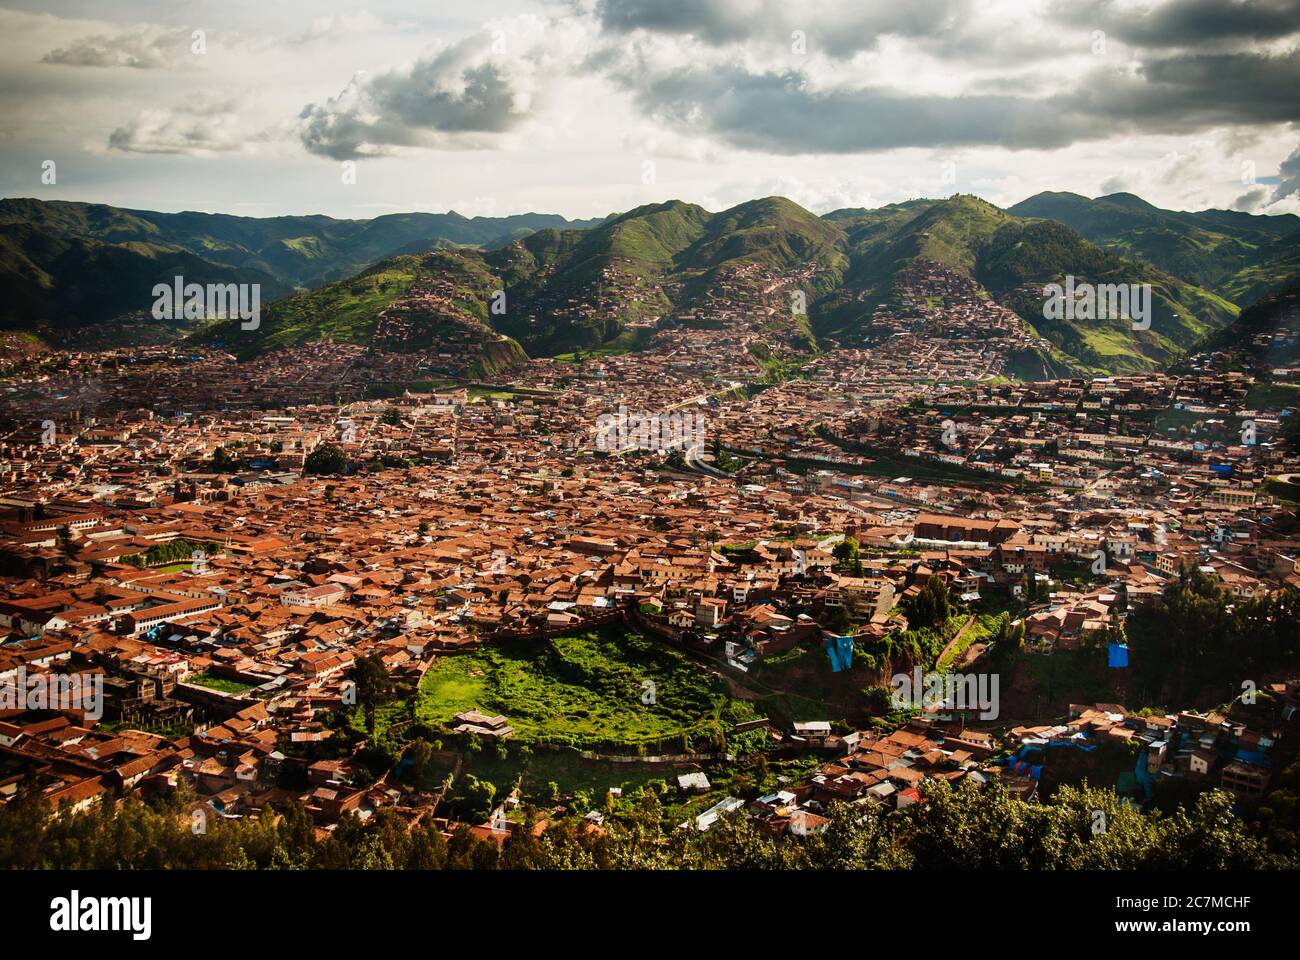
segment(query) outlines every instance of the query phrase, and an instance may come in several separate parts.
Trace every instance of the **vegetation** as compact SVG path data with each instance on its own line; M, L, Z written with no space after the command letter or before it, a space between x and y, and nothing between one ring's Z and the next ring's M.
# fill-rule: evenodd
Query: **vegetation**
M724 749L733 724L754 717L749 703L729 700L721 683L712 679L684 655L631 631L603 630L542 640L499 643L476 653L444 659L429 670L421 681L416 719L434 728L445 728L455 714L474 709L504 714L520 741L627 750Z
M304 474L327 475L339 475L345 473L349 465L348 457L341 448L334 444L325 443L318 446L310 453L305 458L303 470Z
M215 557L221 550L221 546L213 541L202 542L182 538L153 545L144 553L125 556L122 561L138 567L155 567L179 564L181 569L187 569L194 561L195 554L200 554L205 558Z
M373 735L375 731L377 707L391 697L394 689L386 667L381 657L377 654L359 657L355 662L352 671L352 681L354 685L356 704L364 713L367 730Z
M1262 598L1240 599L1224 591L1217 579L1195 567L1184 567L1153 603L1130 611L1125 624L1130 646L1130 664L1147 695L1144 702L1179 701L1208 684L1222 684L1234 698L1247 680L1261 686L1264 673L1300 663L1300 592L1292 587Z
M1292 215L1253 217L1214 209L1198 212L1161 210L1130 194L1120 193L1091 200L1072 193L1041 193L1008 209L1018 216L1047 218L1064 223L1088 239L1127 257L1140 257L1159 269L1213 291L1237 303L1248 304L1300 274L1294 242L1287 242L1300 228L1300 219Z
M679 201L643 206L595 225L533 215L499 219L410 214L353 223L319 218L269 218L253 230L220 217L197 219L86 205L7 200L0 204L0 246L12 247L14 268L0 277L10 295L0 324L22 328L52 317L107 319L103 312L143 311L150 277L261 283L264 310L257 330L242 330L237 320L212 324L196 337L246 355L320 339L375 344L378 315L425 281L446 284L452 295L440 308L416 308L393 347L410 350L445 341L466 346L466 374L488 377L534 354L573 357L637 350L655 330L644 322L706 299L743 264L778 272L816 265L807 285L808 314L779 311L760 325L762 333L790 336L802 351L816 351L819 336L851 341L869 333L874 306L894 300L897 277L920 259L975 278L995 299L1016 310L1055 346L1051 357L1032 350L1013 359L1017 371L1034 376L1150 369L1227 326L1241 306L1281 290L1300 277L1292 217L1162 211L1126 194L1095 200L1046 193L1005 211L969 195L817 216L782 197L755 200L715 214ZM1070 274L1082 282L1150 283L1154 295L1152 328L1135 332L1127 320L1044 320L1040 287ZM765 382L787 378L796 360L756 355ZM488 309L496 290L507 293L505 313ZM581 314L567 309L574 301L597 307Z
M133 795L80 814L66 808L54 817L38 792L25 788L0 809L0 863L15 869L493 869L961 869L965 870L1138 869L1224 870L1296 866L1293 850L1270 849L1265 832L1232 814L1230 796L1214 791L1166 816L1143 815L1122 802L1115 792L1063 785L1045 804L1022 804L994 785L984 790L929 780L922 787L924 802L897 814L836 804L830 811L827 832L807 838L766 837L742 817L725 818L708 833L665 826L667 812L659 792L645 788L601 834L584 831L576 818L560 819L535 836L536 811L526 810L499 854L494 843L476 840L465 825L445 841L436 823L426 821L411 829L399 815L384 809L364 821L350 814L331 833L318 840L309 816L296 802L246 819L225 819L208 808L197 822L192 812L197 800L187 789L147 804ZM481 812L493 801L496 791L469 775L453 784L452 800ZM1106 829L1095 834L1096 810L1104 812Z
M214 675L204 672L189 676L184 682L209 688L225 693L238 695L243 694L255 688L255 684L248 683Z

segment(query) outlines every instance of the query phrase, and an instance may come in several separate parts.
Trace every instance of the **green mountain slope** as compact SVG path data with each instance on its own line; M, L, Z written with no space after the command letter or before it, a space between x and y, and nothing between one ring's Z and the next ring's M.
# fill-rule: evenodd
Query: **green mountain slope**
M656 323L674 312L721 297L724 286L730 299L744 298L766 281L807 271L810 298L834 287L846 264L842 230L784 198L761 198L715 214L678 200L639 207L576 236L569 231L542 231L486 257L506 281L511 300L522 306L496 321L497 328L517 339L534 355L597 347L626 337L629 325ZM809 340L805 327L796 334Z
M457 214L408 213L387 215L368 220L341 220L324 216L295 216L260 218L190 212L171 214L118 208L97 204L20 198L0 200L0 223L30 223L63 238L92 239L107 243L145 242L174 247L223 265L256 269L276 277L287 286L310 287L349 276L398 252L423 251L442 245L499 246L521 234L547 228L584 229L600 221L569 221L560 216L539 214L467 218Z
M1073 193L1041 193L1009 208L1017 216L1052 219L1071 227L1087 239L1125 256L1141 258L1165 272L1215 292L1243 306L1300 277L1300 218L1293 215L1264 216L1223 210L1193 212L1162 210L1130 194L1117 194L1091 199Z
M1216 294L1169 275L1141 261L1124 258L1093 245L1060 223L1044 220L1016 220L1003 224L980 250L975 276L998 300L1015 311L1057 347L1089 370L1118 372L1147 369L1172 359L1197 343L1207 333L1228 325L1238 313L1235 305ZM1086 319L1049 318L1044 308L1043 286L1050 283L1064 284L1068 275L1077 283L1149 285L1151 293L1149 329L1134 329L1134 318L1113 316Z
M63 342L88 325L99 325L133 315L149 316L155 299L152 288L158 283L172 284L179 274L188 283L259 283L262 303L289 293L289 287L261 271L218 265L172 247L138 241L116 244L84 239L59 237L35 224L0 224L0 328L33 333L50 343ZM194 325L180 319L163 324L178 329Z
M238 321L215 322L194 336L196 341L228 349L242 358L318 340L363 344L392 352L428 351L447 356L444 371L470 375L490 375L528 358L517 342L495 331L488 320L493 294L502 287L500 279L491 273L477 250L445 250L393 257L353 277L279 299L264 310L258 328L246 331Z
M797 351L816 347L818 338L850 343L873 337L876 310L921 295L931 310L944 305L948 283L1009 308L1056 348L1050 358L1030 349L1012 370L1040 375L1149 369L1173 359L1231 323L1240 304L1300 268L1297 219L1208 210L1193 214L1163 211L1127 193L1092 201L1074 194L1041 194L1007 211L972 196L914 200L873 209L843 209L818 217L784 197L760 198L717 213L680 201L651 204L574 229L566 220L542 215L468 219L457 215L399 214L360 222L318 217L248 218L201 214L160 214L87 204L0 200L0 319L13 330L70 328L133 309L153 287L138 278L180 273L193 280L285 277L327 281L272 303L264 292L262 323L254 332L218 322L198 335L244 356L327 338L422 354L461 369L492 367L580 349L626 349L646 342L658 328L737 328ZM1044 287L1068 278L1080 284L1150 284L1152 300L1151 328L1134 330L1131 317L1055 317L1044 312ZM807 295L808 318L789 308L795 291Z
M850 263L842 288L818 304L813 327L819 334L852 340L870 330L869 318L877 305L895 302L897 281L911 265L928 261L977 280L997 301L1010 308L1059 349L1071 369L1106 371L1147 369L1179 354L1207 333L1232 321L1237 309L1227 300L1137 260L1126 259L1091 243L1059 222L1021 218L974 197L958 195L943 201L930 201L869 212L843 212L836 221L848 228ZM1132 321L1118 316L1104 319L1047 319L1044 314L1044 285L1063 282L1068 275L1090 284L1150 284L1152 289L1151 329L1134 331Z
M390 258L355 277L289 298L268 310L260 330L249 333L224 324L202 334L244 355L324 337L415 350L446 342L445 322L477 322L480 338L505 337L520 343L529 354L544 355L638 340L634 326L644 333L676 309L720 297L723 284L732 300L790 275L805 278L813 296L834 287L847 263L843 231L784 198L766 198L715 214L678 200L637 208L585 231L542 229L497 250L461 249ZM383 313L411 320L401 338L393 339L391 324L380 323ZM806 341L807 330L793 317L785 326ZM498 311L490 311L492 295L499 290L504 295Z
M1245 352L1265 374L1276 368L1293 366L1300 361L1300 281L1267 295L1244 309L1233 323L1207 338L1201 349L1209 351L1222 350L1240 350Z

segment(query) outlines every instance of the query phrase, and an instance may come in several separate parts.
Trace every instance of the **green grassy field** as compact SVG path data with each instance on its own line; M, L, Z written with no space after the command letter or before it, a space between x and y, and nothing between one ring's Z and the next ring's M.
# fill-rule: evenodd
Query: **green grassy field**
M683 736L698 742L725 734L735 723L753 716L747 703L730 701L722 684L705 673L686 656L638 634L619 630L604 630L532 642L516 642L442 660L427 672L420 685L416 719L436 729L449 729L453 715L473 708L506 716L515 731L516 742L542 741L585 747L639 748L680 747Z
M195 685L201 686L227 693L236 694L244 693L255 688L256 685L214 676L204 673L199 673L189 677L185 682Z

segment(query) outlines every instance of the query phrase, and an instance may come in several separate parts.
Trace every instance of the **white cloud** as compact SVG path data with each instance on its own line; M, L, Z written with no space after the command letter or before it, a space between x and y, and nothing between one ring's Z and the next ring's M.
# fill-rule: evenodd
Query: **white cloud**
M51 50L41 57L41 63L77 67L125 67L137 69L159 69L172 66L184 59L192 58L192 31L167 29L156 26L145 26L134 30L108 35L84 36L69 45Z
M148 108L137 113L130 121L112 131L107 142L111 150L147 154L178 154L202 156L247 150L258 137L245 129L238 102L197 103L173 108Z

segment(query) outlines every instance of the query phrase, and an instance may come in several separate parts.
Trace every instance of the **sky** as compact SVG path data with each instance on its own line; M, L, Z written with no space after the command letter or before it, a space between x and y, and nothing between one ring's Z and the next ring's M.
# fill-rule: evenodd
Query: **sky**
M0 195L88 201L163 211L194 210L256 216L317 213L356 219L409 210L495 216L534 211L587 219L674 197L717 210L761 196L784 195L816 212L971 192L1003 207L1047 189L1096 196L1126 190L1162 207L1300 214L1300 0L534 0L347 3L250 0L0 0Z

